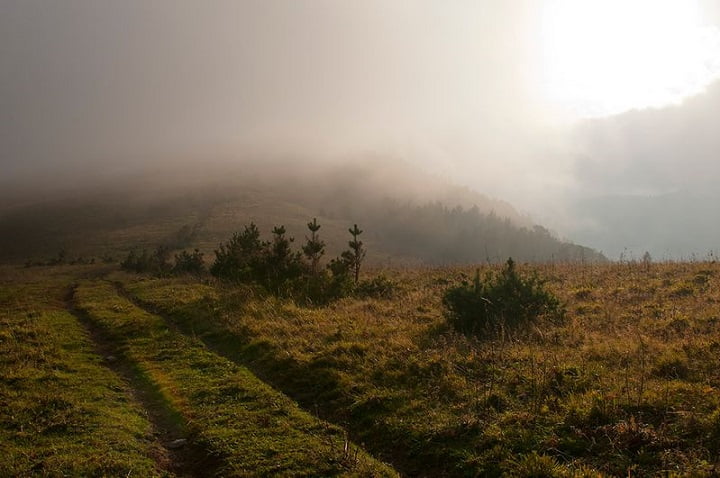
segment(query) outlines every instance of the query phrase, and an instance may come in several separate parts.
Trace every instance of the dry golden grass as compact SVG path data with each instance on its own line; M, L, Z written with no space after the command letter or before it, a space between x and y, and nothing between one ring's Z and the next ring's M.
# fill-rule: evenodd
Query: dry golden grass
M354 435L379 456L392 461L409 474L490 475L521 473L533 466L544 466L546 454L556 475L599 472L611 475L651 475L668 472L698 476L715 474L720 433L720 265L712 263L661 264L549 265L520 266L520 272L537 272L566 306L566 321L561 325L540 322L530 329L501 337L469 338L448 328L440 300L448 285L475 272L473 268L409 269L383 272L398 284L393 300L346 299L324 308L311 309L255 294L250 290L165 280L139 281L124 277L130 292L173 317L184 327L192 327L200 337L225 347L226 353L247 364L307 406L337 422L348 423Z

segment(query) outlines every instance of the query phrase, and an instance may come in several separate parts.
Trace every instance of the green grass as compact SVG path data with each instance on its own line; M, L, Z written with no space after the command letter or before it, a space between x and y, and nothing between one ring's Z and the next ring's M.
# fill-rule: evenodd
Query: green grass
M160 452L151 432L151 428L140 407L131 397L125 383L102 363L85 331L76 318L64 309L62 298L67 282L60 276L35 282L17 281L0 283L0 476L163 476L152 457Z
M159 390L166 402L185 422L195 441L201 443L205 450L219 461L217 472L222 476L260 476L275 475L298 476L394 476L394 471L375 461L348 440L342 429L322 421L299 409L295 403L259 380L246 369L231 362L206 349L200 342L169 327L161 317L146 312L118 294L109 283L95 281L84 282L77 288L75 296L78 307L111 338L122 347L124 356L135 365L142 376Z
M354 439L366 443L370 451L410 475L497 476L639 476L712 476L717 472L720 447L720 319L720 268L719 264L619 264L599 266L563 265L534 267L568 309L564 324L543 323L502 339L467 338L449 328L440 305L443 291L473 269L398 270L391 275L401 288L393 300L345 300L324 308L310 309L254 294L251 290L218 287L179 280L149 280L119 275L115 277L143 302L172 318L182 329L211 344L236 361L243 363L309 408L316 408L332 422L346 423Z
M502 338L466 337L448 326L440 301L446 288L475 273L473 269L415 269L385 272L398 286L392 299L346 299L326 307L308 308L261 295L251 289L183 279L152 279L114 272L105 281L102 267L0 269L0 476L127 476L163 475L161 450L146 416L148 404L139 405L125 382L105 366L81 324L68 310L64 298L70 284L83 276L74 298L89 323L97 327L176 424L208 459L207 474L254 476L393 475L393 471L365 454L364 449L410 476L716 476L720 465L720 265L714 263L641 265L640 264L532 266L567 308L564 323L541 322Z

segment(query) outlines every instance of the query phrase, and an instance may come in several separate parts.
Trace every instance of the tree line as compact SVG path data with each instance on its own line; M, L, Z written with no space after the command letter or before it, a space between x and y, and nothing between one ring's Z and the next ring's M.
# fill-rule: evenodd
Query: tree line
M522 262L603 262L607 260L603 255L592 249L557 239L548 229L538 225L522 226L506 218L493 213L483 213L477 208L449 207L439 202L435 202L419 205L394 201L385 201L382 207L367 211L361 219L371 225L377 243L384 245L394 256L422 258L423 262L440 264L502 263L510 256Z

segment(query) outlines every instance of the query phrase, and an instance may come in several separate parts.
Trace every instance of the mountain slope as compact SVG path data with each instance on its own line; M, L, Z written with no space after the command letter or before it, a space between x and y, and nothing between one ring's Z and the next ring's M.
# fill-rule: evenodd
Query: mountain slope
M518 214L511 205L447 183L415 170L407 163L371 161L341 163L260 161L210 166L203 170L179 167L108 180L97 180L83 189L69 193L45 192L43 201L7 201L0 212L0 261L36 260L53 256L64 250L67 257L121 255L136 247L152 248L162 243L175 248L197 247L209 254L221 243L252 220L267 236L273 226L283 223L299 243L306 235L306 223L316 216L322 225L321 234L327 245L327 255L333 257L344 248L348 239L347 228L356 222L366 231L363 238L369 250L368 261L376 263L414 263L437 264L504 261L509 255L524 261L567 260L571 259L602 260L602 256L589 249L560 241L543 228Z

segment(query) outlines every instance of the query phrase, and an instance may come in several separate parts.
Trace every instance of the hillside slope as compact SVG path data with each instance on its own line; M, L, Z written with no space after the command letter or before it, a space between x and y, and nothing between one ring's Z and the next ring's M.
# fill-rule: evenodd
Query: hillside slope
M407 163L371 160L339 163L268 161L245 162L231 166L219 164L200 169L182 166L119 178L97 179L84 188L76 188L69 192L49 191L6 199L0 213L0 261L15 262L46 260L64 252L65 259L111 256L116 259L134 248L152 248L164 243L175 249L197 247L212 256L212 250L252 220L268 236L273 225L285 224L291 236L302 242L306 232L305 224L315 216L322 225L321 235L327 244L327 255L335 255L345 246L348 227L357 222L366 232L363 237L369 250L368 262L406 264L441 264L503 261L509 256L526 261L571 260L604 260L601 255L589 249L558 240L548 231L522 216L509 204L439 180L416 170Z

